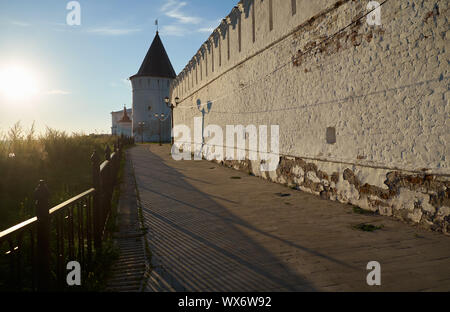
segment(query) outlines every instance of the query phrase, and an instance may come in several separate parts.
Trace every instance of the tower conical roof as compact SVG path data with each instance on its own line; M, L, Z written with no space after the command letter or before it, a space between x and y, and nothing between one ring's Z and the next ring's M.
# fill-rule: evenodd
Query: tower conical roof
M140 68L137 74L130 78L139 77L153 77L172 78L176 78L176 75L166 51L160 38L158 31L155 37Z

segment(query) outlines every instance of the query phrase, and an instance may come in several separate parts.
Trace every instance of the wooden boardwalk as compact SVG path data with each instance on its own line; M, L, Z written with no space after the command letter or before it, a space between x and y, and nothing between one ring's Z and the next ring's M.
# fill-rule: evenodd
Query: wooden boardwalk
M351 206L325 200L313 195L294 190L205 161L173 161L168 146L144 145L132 148L129 153L134 165L145 223L148 230L147 239L152 255L152 270L143 290L150 291L400 291L450 291L450 237L437 233L427 232L386 217L354 213ZM367 271L366 266L371 261L378 261L381 265L381 286L369 287L366 282ZM361 223L383 225L383 229L373 232L363 232L352 227Z

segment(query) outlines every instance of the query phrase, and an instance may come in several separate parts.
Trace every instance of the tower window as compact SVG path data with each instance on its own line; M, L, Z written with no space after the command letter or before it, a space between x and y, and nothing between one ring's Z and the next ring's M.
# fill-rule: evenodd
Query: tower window
M335 144L337 142L336 137L336 129L333 127L328 127L326 130L326 140L327 144Z

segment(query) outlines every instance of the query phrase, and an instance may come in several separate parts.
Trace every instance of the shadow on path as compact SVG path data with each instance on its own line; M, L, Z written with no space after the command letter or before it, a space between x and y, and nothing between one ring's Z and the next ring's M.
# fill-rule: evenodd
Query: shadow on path
M257 235L269 237L272 244L284 244L318 256L348 268L347 264L310 249L258 229L230 212L227 208L219 204L206 194L185 180L193 179L166 164L167 160L163 159L145 147L137 147L130 151L132 158L146 226L148 227L148 237L155 274L149 279L148 286L149 290L160 291L168 290L177 291L311 291L316 290L307 279L299 275L281 262L277 257L247 234L250 231ZM236 204L232 201L218 197L219 199Z

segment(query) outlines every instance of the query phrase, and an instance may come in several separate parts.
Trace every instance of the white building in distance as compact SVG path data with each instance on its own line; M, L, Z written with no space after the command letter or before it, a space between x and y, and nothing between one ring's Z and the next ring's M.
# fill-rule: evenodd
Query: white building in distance
M113 135L131 137L132 135L132 109L126 109L126 107L124 107L124 109L120 111L114 112L111 113L112 117L112 121L111 134Z

